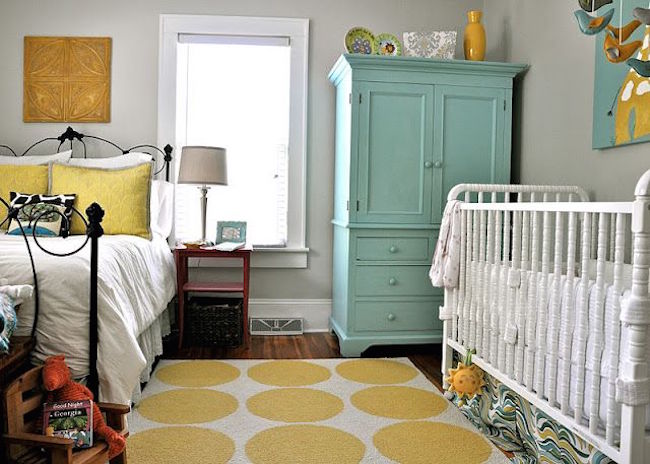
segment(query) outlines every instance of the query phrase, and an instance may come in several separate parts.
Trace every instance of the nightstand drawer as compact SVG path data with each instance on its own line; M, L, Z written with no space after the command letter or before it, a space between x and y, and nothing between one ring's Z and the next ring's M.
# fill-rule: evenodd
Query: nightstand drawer
M434 241L431 236L431 232L417 236L374 237L357 237L356 248L356 259L359 261L413 261L430 262L433 252Z
M385 296L428 296L441 295L440 290L433 287L428 276L429 266L411 266L385 265L383 266L355 266L356 278L356 296L362 297Z
M438 318L439 304L433 301L419 302L387 302L381 301L369 302L355 302L356 309L355 316L355 330L360 332L367 331L429 331L439 329L441 324Z

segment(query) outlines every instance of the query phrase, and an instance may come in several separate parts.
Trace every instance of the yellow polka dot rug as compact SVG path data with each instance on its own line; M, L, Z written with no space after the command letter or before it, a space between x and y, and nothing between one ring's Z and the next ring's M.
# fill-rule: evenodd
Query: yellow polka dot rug
M350 464L355 463L454 464L507 463L511 462L475 428L454 405L447 401L431 382L405 358L390 359L254 360L223 360L161 361L129 417L128 460L129 464L244 464Z

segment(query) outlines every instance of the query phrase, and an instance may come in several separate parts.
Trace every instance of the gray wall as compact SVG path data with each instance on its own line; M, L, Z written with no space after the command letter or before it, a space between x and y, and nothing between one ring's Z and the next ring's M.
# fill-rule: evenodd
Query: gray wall
M257 298L300 299L325 299L331 297L331 226L329 222L332 214L334 93L326 77L331 66L342 51L344 34L352 26L363 25L376 32L388 32L399 34L404 31L419 30L464 29L466 10L483 7L482 0L337 0L240 0L236 1L198 0L59 0L55 1L29 0L1 0L0 6L0 102L2 109L0 128L0 142L20 148L37 138L63 132L64 124L23 124L22 119L22 65L23 35L84 35L109 36L113 38L112 99L112 119L111 124L75 125L76 129L116 140L125 145L156 140L158 45L159 14L168 13L303 17L311 19L308 149L308 220L307 244L311 249L308 270L254 270L252 276L252 297Z
M489 58L530 64L530 69L522 80L517 92L517 106L513 172L517 180L526 183L576 184L587 188L597 200L630 200L636 182L643 172L650 168L650 145L646 143L603 150L591 150L595 46L594 38L585 36L579 31L573 13L578 7L578 1L549 0L542 3L525 0L485 0L486 24L489 46Z

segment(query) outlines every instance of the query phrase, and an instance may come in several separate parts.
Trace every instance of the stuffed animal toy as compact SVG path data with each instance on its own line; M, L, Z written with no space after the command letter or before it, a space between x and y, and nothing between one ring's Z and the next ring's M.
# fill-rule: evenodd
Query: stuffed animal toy
M93 394L88 388L72 380L70 372L63 355L56 355L46 359L42 372L43 385L47 392L47 401L52 402L93 399ZM96 435L103 438L107 443L109 447L109 459L116 457L124 450L126 443L124 437L110 427L105 424L103 417L96 403L93 403L93 430Z
M486 385L484 379L484 372L476 365L471 362L472 351L468 351L464 361L459 361L457 367L449 369L449 376L444 380L449 383L448 393L457 393L459 400L459 406L464 406L466 398L471 399L482 393L482 388Z

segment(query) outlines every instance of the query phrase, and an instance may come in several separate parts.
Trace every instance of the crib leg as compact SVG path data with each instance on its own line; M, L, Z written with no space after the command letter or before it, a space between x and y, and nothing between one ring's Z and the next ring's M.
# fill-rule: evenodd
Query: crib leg
M449 384L445 380L448 375L448 370L452 368L453 356L453 349L448 345L447 341L450 334L451 324L449 320L445 320L443 326L442 358L441 362L442 384L445 390L449 388Z

